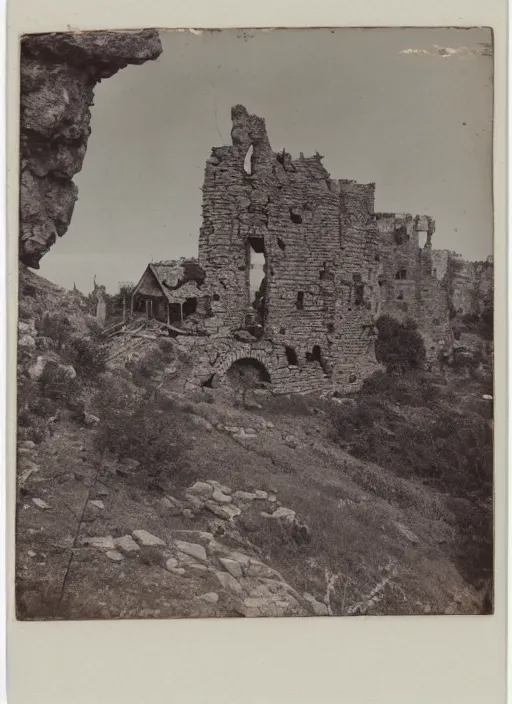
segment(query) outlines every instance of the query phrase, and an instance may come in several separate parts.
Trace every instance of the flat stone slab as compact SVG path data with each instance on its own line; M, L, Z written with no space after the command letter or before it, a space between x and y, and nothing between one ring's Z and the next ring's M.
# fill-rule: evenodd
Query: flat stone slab
M213 493L212 498L215 501L220 504L224 504L231 503L232 499L229 495L225 494L219 490L215 490Z
M110 550L106 552L106 556L111 560L116 562L120 562L124 559L123 555L119 552L115 550Z
M84 545L107 550L114 550L115 546L113 537L111 535L105 536L87 537L82 540L82 544Z
M203 496L199 496L186 493L185 498L188 503L194 510L199 511L204 507L204 504L207 499Z
M219 558L219 561L227 572L235 578L241 578L243 575L243 571L240 563L234 560L227 558Z
M187 490L188 495L189 494L201 496L207 498L211 497L214 492L214 488L211 484L204 482L197 482Z
M230 505L225 505L221 506L212 501L207 501L205 504L205 508L218 517L228 521L232 516L227 510L227 508L235 508Z
M217 578L224 589L238 593L241 593L243 590L241 584L230 573L224 572L219 571L215 573Z
M250 492L241 491L238 491L234 492L233 497L235 500L246 501L252 501L257 499L258 497L256 493Z
M219 595L214 592L210 592L197 596L196 595L196 599L205 601L208 603L217 603L219 599Z
M214 489L218 489L220 491L225 494L230 494L232 493L232 489L226 485L222 485L222 484L215 480L207 480L207 484L208 482Z
M130 535L125 535L125 536L115 539L114 543L116 548L121 552L127 555L133 555L140 551L140 547L133 539Z
M255 562L251 562L250 564L244 567L245 574L250 577L267 578L271 578L279 576L277 572L268 566L261 563Z
M208 572L208 568L204 565L196 563L195 564L191 564L187 565L187 569L190 571L195 572L202 574L206 572Z
M52 507L43 500L38 498L33 498L32 500L34 504L34 505L43 510L48 510Z
M96 508L100 510L104 510L105 508L103 501L99 500L92 500L88 503Z
M303 597L305 601L309 603L313 611L316 616L329 616L329 611L327 605L319 601L309 593L304 593Z
M153 535L147 531L142 529L132 531L132 536L140 545L145 546L150 546L165 545L165 541Z
M258 436L257 435L255 431L249 432L249 429L240 428L239 432L233 434L235 438L240 439L254 439Z
M163 497L160 501L160 506L164 509L170 513L170 515L175 516L181 515L183 507L176 502L171 501L168 497Z
M241 514L241 509L236 506L235 506L231 504L227 505L223 505L222 510L226 513L227 513L229 519L235 518Z
M199 544L176 540L175 543L177 549L183 553L193 558L204 562L208 561L208 559L205 548Z
M186 572L187 571L183 568L175 567L177 568L171 567L166 569L173 574L180 576L184 576Z
M292 520L296 518L296 514L293 510L283 507L279 507L271 516L272 518L277 519L281 519Z

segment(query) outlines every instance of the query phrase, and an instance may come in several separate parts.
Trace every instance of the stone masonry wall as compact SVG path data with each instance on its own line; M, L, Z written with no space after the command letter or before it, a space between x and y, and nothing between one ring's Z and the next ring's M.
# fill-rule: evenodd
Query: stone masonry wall
M28 266L37 269L41 258L68 229L79 190L71 179L81 170L90 133L91 107L95 85L130 64L140 64L157 58L162 50L157 31L151 30L126 32L84 32L36 35L25 35L21 40L20 167L20 226L19 259Z
M401 321L409 319L415 320L424 339L428 358L433 361L441 349L450 349L452 341L449 314L449 299L445 281L447 266L447 259L431 249L431 242L435 229L435 224L431 217L406 214L386 214L378 213L377 217L380 239L380 265L379 269L380 295L379 314L391 316ZM420 248L420 233L426 233L426 241L424 247Z
M466 262L456 255L450 252L450 259L454 262L451 286L452 294L451 298L454 312L459 316L470 315L478 315L482 313L483 307L489 298L492 297L494 268L492 261L480 262Z
M373 218L374 184L363 185L350 181L333 181L322 164L320 155L293 160L286 152L272 153L263 119L249 115L241 105L233 108L232 146L214 148L207 162L203 192L203 222L199 243L199 262L206 273L206 280L213 295L210 333L221 339L235 329L243 328L245 317L252 310L249 291L250 247L265 254L266 293L264 323L264 339L273 341L273 382L276 386L296 391L320 390L336 384L355 385L371 370L377 367L373 353L373 321L372 302L376 285L378 234ZM292 364L286 350L297 358Z

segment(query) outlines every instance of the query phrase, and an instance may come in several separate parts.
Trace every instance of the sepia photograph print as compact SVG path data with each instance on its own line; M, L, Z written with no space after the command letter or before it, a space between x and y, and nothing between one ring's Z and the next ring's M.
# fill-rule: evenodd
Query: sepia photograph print
M18 346L17 351L16 616L21 621L493 614L493 565L493 38L491 28L395 28L94 31L23 35L21 39Z

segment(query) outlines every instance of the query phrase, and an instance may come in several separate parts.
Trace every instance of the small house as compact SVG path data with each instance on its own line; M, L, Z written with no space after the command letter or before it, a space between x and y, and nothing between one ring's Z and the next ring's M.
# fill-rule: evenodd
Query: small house
M200 289L204 281L205 274L195 259L187 259L183 258L179 260L150 263L132 292L131 305L132 316L143 315L150 319L155 319L168 324L180 324L184 319L197 311L199 301L204 299L204 294Z

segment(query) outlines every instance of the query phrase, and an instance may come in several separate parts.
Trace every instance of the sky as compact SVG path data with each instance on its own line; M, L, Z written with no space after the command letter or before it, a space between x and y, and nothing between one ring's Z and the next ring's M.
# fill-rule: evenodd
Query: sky
M113 294L121 282L138 282L148 262L197 255L204 167L212 147L230 144L230 108L237 103L265 119L273 151L287 150L294 157L319 151L332 178L354 179L362 183L376 182L375 211L420 213L433 216L438 224L432 247L457 251L470 260L482 260L492 253L492 78L491 33L486 29L390 29L290 30L226 30L211 32L161 32L163 52L157 61L127 68L96 86L89 143L82 170L75 178L80 193L69 229L42 260L39 274L69 289L75 284L84 294L92 290L94 277Z

